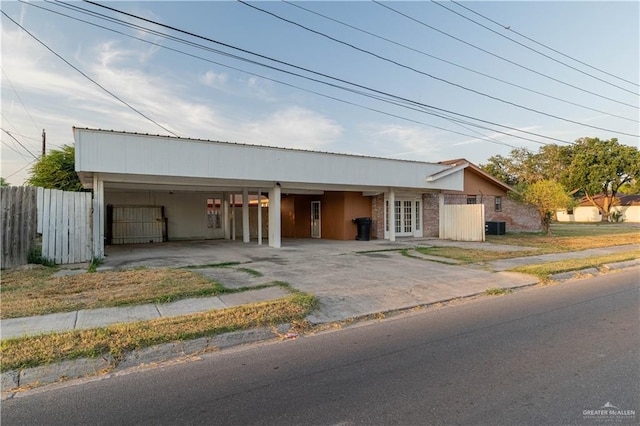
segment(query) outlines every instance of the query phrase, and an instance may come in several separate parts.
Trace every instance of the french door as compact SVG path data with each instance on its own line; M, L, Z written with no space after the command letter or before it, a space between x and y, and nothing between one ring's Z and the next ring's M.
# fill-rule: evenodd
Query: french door
M320 201L311 201L311 238L321 238L321 208Z
M385 237L388 237L389 227L390 225L394 226L395 235L398 237L408 236L419 237L423 237L422 224L422 199L416 199L400 198L395 200L394 207L394 214L395 220L393 224L389 224L389 213L390 213L388 200L384 201L387 208L385 210Z

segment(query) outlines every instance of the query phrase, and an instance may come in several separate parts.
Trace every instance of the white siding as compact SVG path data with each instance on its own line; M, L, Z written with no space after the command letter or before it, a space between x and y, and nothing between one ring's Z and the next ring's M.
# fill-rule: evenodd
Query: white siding
M463 170L432 182L427 182L426 177L451 167L439 164L356 156L258 146L134 134L85 129L74 129L76 145L76 171L83 172L216 179L249 182L312 183L320 185L349 185L365 187L384 187L461 190L463 185Z

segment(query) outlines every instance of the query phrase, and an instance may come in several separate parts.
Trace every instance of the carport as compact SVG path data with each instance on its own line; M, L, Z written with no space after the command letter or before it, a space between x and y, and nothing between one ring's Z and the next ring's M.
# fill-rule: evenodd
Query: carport
M114 223L136 228L142 243L150 236L171 240L191 240L215 238L234 239L238 234L246 244L253 238L261 245L264 232L270 247L280 248L282 236L351 239L356 227L351 222L354 216L367 216L382 219L388 224L407 223L406 210L397 210L396 194L438 193L443 190L463 190L463 165L454 166L430 163L214 141L74 127L76 170L84 186L93 190L93 252L96 257L103 258L105 238L113 238ZM387 226L388 231L376 237L395 241L397 226ZM414 216L426 214L412 210Z

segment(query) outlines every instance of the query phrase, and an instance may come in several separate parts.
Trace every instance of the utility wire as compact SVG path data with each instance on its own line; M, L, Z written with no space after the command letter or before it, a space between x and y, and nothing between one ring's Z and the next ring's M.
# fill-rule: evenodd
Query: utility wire
M0 129L4 132L16 142L35 159L37 159L39 158L35 155L26 147L19 141L8 131L4 129Z
M8 148L10 149L19 155L24 159L26 160L30 160L30 158L20 151L19 151L14 147L10 145L6 142L4 140L0 141Z
M399 62L354 45L303 25L241 0L236 1L246 6L313 33L319 35L328 39L384 61L436 80L475 94L522 109L552 118L563 121L587 127L628 136L640 138L640 135L623 132L588 124L549 113L532 108L488 94L445 79L417 69L408 65Z
M558 54L568 58L590 68L615 78L621 81L640 87L640 84L623 78L601 69L587 63L560 51L527 36L515 30L510 26L502 24L470 8L454 0L449 0L454 4L471 12L487 20L532 42L548 49Z
M43 127L37 125L30 112L22 100L18 92L17 92L10 79L4 70L4 68L0 67L2 70L3 75L4 75L8 82L11 88L29 117L32 122L36 128L38 130Z
M377 0L371 0L376 4L406 18L446 36L497 58L523 69L525 69L536 74L570 87L610 101L636 109L640 109L637 105L629 104L588 90L575 85L571 84L530 68L480 47L452 35L436 28L428 24L389 6Z
M87 3L147 22L178 32L235 50L310 73L366 90L404 102L406 102L423 107L486 123L547 139L569 144L574 144L572 142L519 129L501 124L455 112L416 101L359 84L323 73L299 66L264 55L241 48L184 30L110 7L88 0L83 0ZM250 60L246 58L236 57L242 60L258 65L290 74L299 76L306 79L334 87L342 87L331 83L310 77L298 74L269 65ZM235 56L228 53L220 52L220 53L230 57Z
M148 40L130 35L123 32L88 21L30 3L25 4L90 25L124 36L181 54L201 60L223 67L254 76L293 88L347 104L399 119L456 134L477 139L477 136L467 134L405 117L325 94L288 83L221 63L176 49ZM481 136L481 139L490 139L489 142L516 148L515 146L506 143L495 139L490 136L484 135L461 124L463 123L506 135L541 144L541 142L528 138L515 135L475 124L476 123L470 123L435 113L428 114L444 119L475 133ZM406 106L390 100L361 92L352 91L355 93L406 108ZM413 110L424 113L424 109L420 109L413 107ZM140 31L145 28L136 26Z
M640 123L640 120L635 119L622 116L563 99L514 83L502 79L433 55L426 52L398 42L363 29L323 14L304 7L300 5L286 0L282 0L282 2L289 5L355 30L395 45L425 56L490 79L533 93L561 102L602 114L628 121Z
M610 85L619 89L640 97L640 93L629 90L582 70L550 56L514 39L496 31L483 24L464 15L454 10L435 0L431 0L431 2L446 10L459 16L497 35L513 42L519 45L540 55L580 73L584 74L597 80Z
M24 166L13 173L5 177L5 179L7 179L15 175L23 170L36 162L36 160L34 160Z
M64 58L52 49L21 25L4 12L5 11L0 10L4 16L24 31L36 41L69 66L114 98L141 116L174 136L178 137L177 134L163 126L140 111L107 89Z

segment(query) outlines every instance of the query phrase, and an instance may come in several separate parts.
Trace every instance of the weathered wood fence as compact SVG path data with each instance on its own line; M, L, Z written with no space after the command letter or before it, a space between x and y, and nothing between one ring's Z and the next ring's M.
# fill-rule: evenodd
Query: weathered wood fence
M58 264L66 264L83 262L91 260L92 256L91 207L91 192L70 192L52 189L37 188L37 232L42 234L42 257L53 261Z
M91 192L70 192L34 187L22 186L0 188L1 228L1 268L9 268L27 264L31 253L35 253L37 242L37 234L41 234L41 257L59 264L86 262L92 259L92 238L91 221L92 217Z
M440 238L458 241L485 241L485 225L484 204L471 204L469 205L442 205L440 215Z
M8 268L22 265L28 263L28 255L34 246L36 238L36 187L31 187L0 187L1 223L1 268Z

